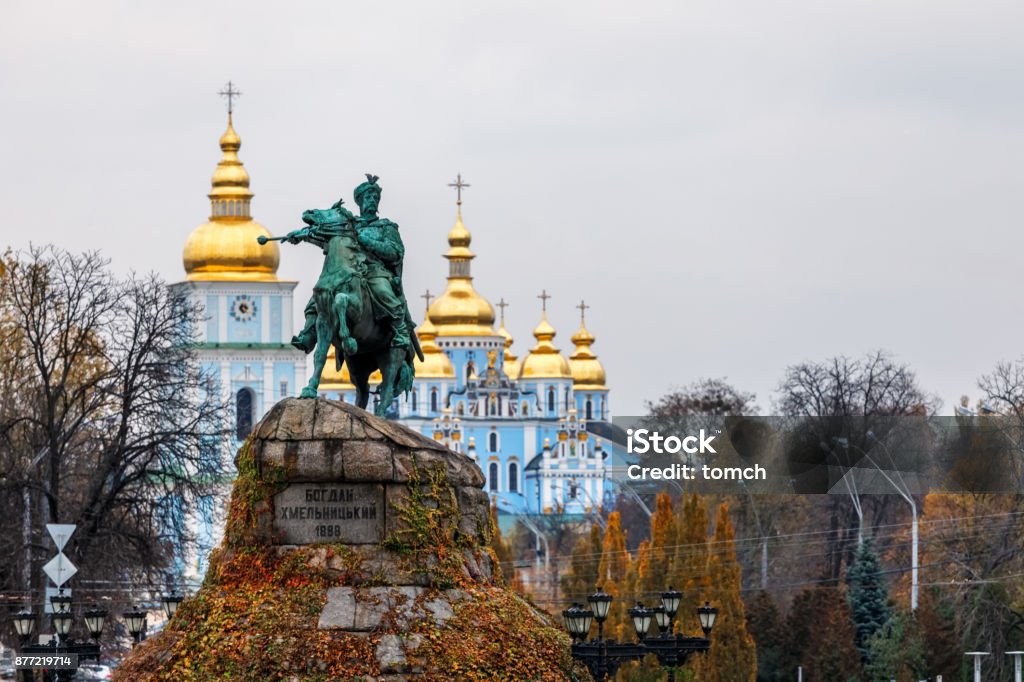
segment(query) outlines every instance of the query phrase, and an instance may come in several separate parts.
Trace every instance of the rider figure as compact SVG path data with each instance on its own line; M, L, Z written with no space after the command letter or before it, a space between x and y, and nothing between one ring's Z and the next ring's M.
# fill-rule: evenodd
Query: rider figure
M409 333L408 314L404 300L401 296L402 260L404 256L404 247L396 223L376 216L382 189L377 183L377 176L367 174L367 180L355 188L354 197L360 209L360 216L356 218L337 202L332 208L338 210L342 220L355 226L357 239L365 254L365 269L362 273L365 281L375 316L379 319L387 319L392 330L392 347L409 348L411 343ZM315 296L310 298L305 309L305 327L290 341L293 345L309 353L316 347L316 310ZM333 226L312 226L306 230L314 231L327 229L329 233L342 229L343 225Z

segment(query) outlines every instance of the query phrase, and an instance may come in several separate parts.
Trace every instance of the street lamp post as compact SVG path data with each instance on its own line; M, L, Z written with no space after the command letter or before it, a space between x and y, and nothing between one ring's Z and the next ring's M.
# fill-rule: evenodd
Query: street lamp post
M1014 682L1022 682L1022 662L1021 658L1024 653L1024 651L1007 651L1006 654L1013 657L1014 665Z
M966 652L965 655L973 658L973 678L974 682L981 682L982 679L981 674L981 663L982 657L990 655L990 652L984 652L977 651L973 652Z
M137 606L132 610L122 614L127 629L133 638L134 644L138 644L144 639L147 625L147 613Z
M631 660L639 660L649 653L654 654L662 666L669 669L669 680L674 680L674 668L684 663L693 653L706 653L710 646L709 637L717 616L717 610L707 602L696 610L705 637L688 637L673 633L674 621L682 597L681 593L671 588L661 594L662 604L654 607L647 607L639 602L628 611L637 637L636 643L620 643L610 639L603 639L603 625L613 598L598 587L596 592L588 597L591 610L575 603L563 612L563 621L573 640L571 656L585 664L595 680L605 680L615 675L620 665ZM587 642L586 638L594 619L598 624L598 638ZM653 636L648 634L653 622L657 624L659 634Z
M12 620L21 645L18 655L29 656L67 657L71 662L68 667L55 669L56 680L70 680L80 660L99 660L101 651L99 643L107 613L94 607L85 612L84 617L92 642L77 642L70 635L74 622L72 610L72 600L61 588L57 594L51 598L53 614L51 619L56 636L47 644L34 644L30 643L35 630L36 618L35 614L27 610L15 615ZM25 680L31 680L31 671L25 668Z
M176 590L169 594L165 595L162 600L165 613L168 620L173 618L180 604L183 600L183 596Z

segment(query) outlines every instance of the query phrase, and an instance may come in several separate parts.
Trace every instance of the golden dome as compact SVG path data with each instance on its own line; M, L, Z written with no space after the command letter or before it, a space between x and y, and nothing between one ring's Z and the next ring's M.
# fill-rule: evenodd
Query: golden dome
M455 370L451 360L435 342L437 331L429 316L427 316L423 323L416 331L418 337L421 343L424 359L421 363L418 358L414 359L415 378L455 378Z
M595 340L594 335L586 329L582 315L580 329L570 338L576 347L568 362L573 380L574 388L578 390L597 389L606 389L606 375L603 366L592 351L590 347Z
M505 338L505 347L503 355L503 370L507 377L511 379L517 379L521 370L520 364L516 355L512 353L511 348L514 340L510 333L505 327L503 321L497 333Z
M504 311L508 305L502 297L497 304L501 308L500 323L498 334L504 338L504 342L503 363L502 367L505 374L508 378L514 380L518 378L520 370L520 365L516 356L510 351L514 341L512 336L505 326Z
M352 382L347 364L343 364L340 371L336 369L336 353L333 345L329 347L327 359L322 372L319 386L319 390L340 391L354 391L355 387ZM382 376L379 370L372 373L369 378L369 383L373 385L381 383Z
M493 306L474 289L470 272L470 262L475 256L469 248L471 234L463 224L459 205L456 224L448 234L449 249L444 256L449 262L449 273L447 286L443 294L431 303L428 309L428 318L436 325L437 336L494 336L493 326L495 318Z
M524 379L555 378L566 378L571 377L570 368L567 360L552 343L556 333L555 329L549 323L544 312L541 322L534 330L533 335L537 339L537 343L523 361L519 378Z
M237 155L242 142L233 128L231 113L229 114L228 127L220 139L222 157L213 174L210 193L211 209L210 221L198 227L190 235L183 251L183 263L189 280L275 281L280 254L277 243L258 244L257 237L271 237L270 231L250 218L250 206L253 195L249 188L249 176Z

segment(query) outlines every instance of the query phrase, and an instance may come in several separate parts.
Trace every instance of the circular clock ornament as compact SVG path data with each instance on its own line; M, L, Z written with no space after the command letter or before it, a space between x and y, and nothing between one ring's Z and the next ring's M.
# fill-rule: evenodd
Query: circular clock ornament
M232 306L231 311L232 318L240 322L245 322L250 321L255 317L256 311L256 305L251 297L244 295L235 296Z

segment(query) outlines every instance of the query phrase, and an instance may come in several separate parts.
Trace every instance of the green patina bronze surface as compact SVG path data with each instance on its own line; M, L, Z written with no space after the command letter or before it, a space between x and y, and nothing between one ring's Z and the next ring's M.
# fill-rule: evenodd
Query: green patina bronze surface
M338 201L328 209L309 209L301 217L308 226L275 239L294 244L308 242L321 248L325 256L324 265L305 309L305 326L292 340L292 344L308 353L314 352L314 371L308 383L301 393L304 398L315 398L331 344L335 347L338 371L346 362L357 393L357 406L366 408L369 397L368 377L379 368L382 376L375 413L384 417L394 397L412 388L414 354L423 359L402 287L404 248L397 224L377 215L381 194L376 176L367 174L367 180L355 188L354 197L361 213L357 217ZM269 240L259 237L261 245Z

